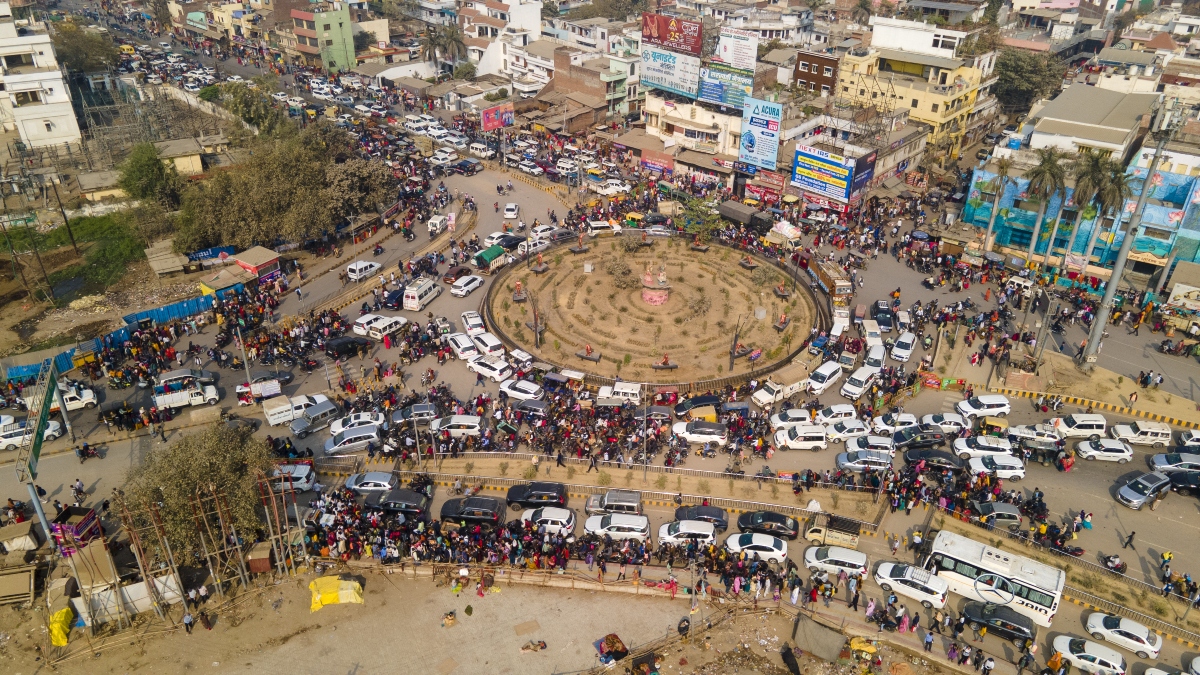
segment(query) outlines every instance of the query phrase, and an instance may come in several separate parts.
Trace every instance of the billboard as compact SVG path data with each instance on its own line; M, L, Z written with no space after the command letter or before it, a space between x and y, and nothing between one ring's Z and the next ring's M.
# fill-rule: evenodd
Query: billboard
M1183 307L1195 311L1200 311L1200 289L1180 282L1173 284L1171 292L1166 304L1176 306Z
M754 77L752 72L735 69L725 65L710 62L708 65L699 69L699 100L730 107L742 108L747 97L753 94Z
M736 69L752 72L756 69L759 35L753 32L722 27L717 48L712 59Z
M852 194L857 193L863 190L874 175L874 171L877 158L877 151L871 152L856 159L854 167L851 191Z
M483 110L481 114L481 121L483 132L492 131L501 128L514 125L514 110L512 101L497 106Z
M738 157L739 161L755 165L764 169L775 170L777 162L782 111L782 106L778 103L747 97L744 102Z
M797 145L791 183L810 193L844 202L848 201L850 195L854 160L805 145Z
M640 165L646 169L667 174L673 173L674 169L674 159L671 155L661 152L649 150L642 150L640 161Z
M698 57L702 54L702 24L696 21L692 21L646 12L642 13L642 43L654 45L673 51Z
M643 65L640 81L644 85L690 97L696 97L699 88L700 58L663 50L653 47L643 45L641 53Z

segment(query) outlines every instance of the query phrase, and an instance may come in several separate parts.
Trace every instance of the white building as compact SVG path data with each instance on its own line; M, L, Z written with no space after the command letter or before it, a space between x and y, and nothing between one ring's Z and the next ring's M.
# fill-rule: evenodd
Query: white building
M1126 93L1080 84L1073 84L1051 101L1036 102L1026 121L1027 126L1032 123L1033 129L1029 142L1032 148L1056 147L1075 154L1088 149L1112 155L1122 161L1132 147L1142 128L1143 118L1151 114L1151 107L1162 95L1157 93Z
M0 90L0 120L7 131L17 130L24 144L30 147L42 147L66 143L78 143L81 139L81 132L72 107L69 91L64 81L64 74L57 63L51 40L44 23L20 21L20 26L14 21L9 3L0 1Z
M540 35L542 2L531 0L465 0L459 6L457 18L468 52L468 60L476 66L478 75L506 73L508 69L506 49L509 44L522 47L538 39Z

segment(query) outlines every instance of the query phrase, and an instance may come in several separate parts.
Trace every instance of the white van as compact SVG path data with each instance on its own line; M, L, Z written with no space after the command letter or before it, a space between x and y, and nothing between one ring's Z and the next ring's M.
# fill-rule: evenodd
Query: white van
M1104 416L1099 414L1076 413L1063 418L1054 418L1049 422L1063 438L1086 437L1093 441L1098 440L1106 434L1107 422Z
M447 131L439 128L439 129L426 130L426 135L427 135L436 142L442 142L447 136Z
M864 365L875 369L878 371L883 368L886 351L884 345L876 345L869 349L864 360Z
M590 237L611 236L620 234L622 229L620 225L613 225L603 221L589 221L587 227L588 233Z
M1172 430L1166 423L1150 421L1138 421L1127 425L1123 424L1116 425L1109 430L1113 439L1123 441L1132 445L1150 445L1156 448L1161 448L1171 443L1172 439Z
M427 126L425 123L418 121L415 122L409 121L404 124L404 129L408 132L415 135L425 135Z
M810 374L808 381L808 390L815 395L819 395L831 387L835 382L841 378L843 371L839 363L831 360L824 363Z
M877 321L873 320L864 320L861 325L861 333L867 344L868 348L879 346L883 347L882 335Z
M384 336L393 335L402 329L408 322L407 318L399 317L383 317L383 321L379 321L372 325L368 332L368 335L371 339L383 341Z
M827 429L823 425L801 424L796 426L780 429L775 432L774 439L775 449L780 450L789 449L819 451L827 448Z
M403 299L403 309L410 311L421 311L440 295L442 288L430 278L422 278L405 288Z
M495 156L495 152L482 143L477 142L469 145L468 150L470 154L483 159L490 159Z
M868 366L864 366L857 369L853 374L849 376L841 389L841 395L855 402L868 390L875 380L879 371Z

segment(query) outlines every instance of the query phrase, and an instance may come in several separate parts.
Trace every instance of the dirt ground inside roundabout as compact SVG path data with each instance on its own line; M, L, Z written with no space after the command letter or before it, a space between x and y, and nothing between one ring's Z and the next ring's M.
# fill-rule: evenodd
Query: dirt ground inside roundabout
M575 256L565 248L554 249L541 257L547 269L542 275L522 265L503 276L489 298L494 326L535 357L573 370L646 382L691 382L747 372L783 359L807 336L815 320L815 309L804 289L792 293L790 279L765 261L756 259L757 268L746 267L737 251L714 245L706 252L693 251L682 239L651 239L649 246L632 237L588 241L590 251ZM732 372L729 368L729 349L736 331L746 354L736 359ZM544 328L541 347L534 347L533 315L537 310ZM653 369L666 355L678 367L668 370ZM513 301L518 282L529 297L525 302ZM594 362L581 357L588 345L601 360ZM790 321L783 331L774 326L785 313ZM775 289L782 284L790 297L780 298ZM662 304L652 304L645 295L656 296Z

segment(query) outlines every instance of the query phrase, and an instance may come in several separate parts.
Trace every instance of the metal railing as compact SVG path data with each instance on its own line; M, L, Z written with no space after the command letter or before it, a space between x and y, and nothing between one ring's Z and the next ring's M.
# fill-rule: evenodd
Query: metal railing
M316 473L347 473L351 474L360 472L363 464L363 458L359 456L345 456L343 457L329 457L315 458L313 462L313 468Z
M1066 586L1063 592L1076 600L1090 604L1102 611L1130 618L1158 632L1172 636L1185 641L1200 644L1200 634L1189 631L1177 625L1130 609L1126 606L1091 594L1070 586Z

